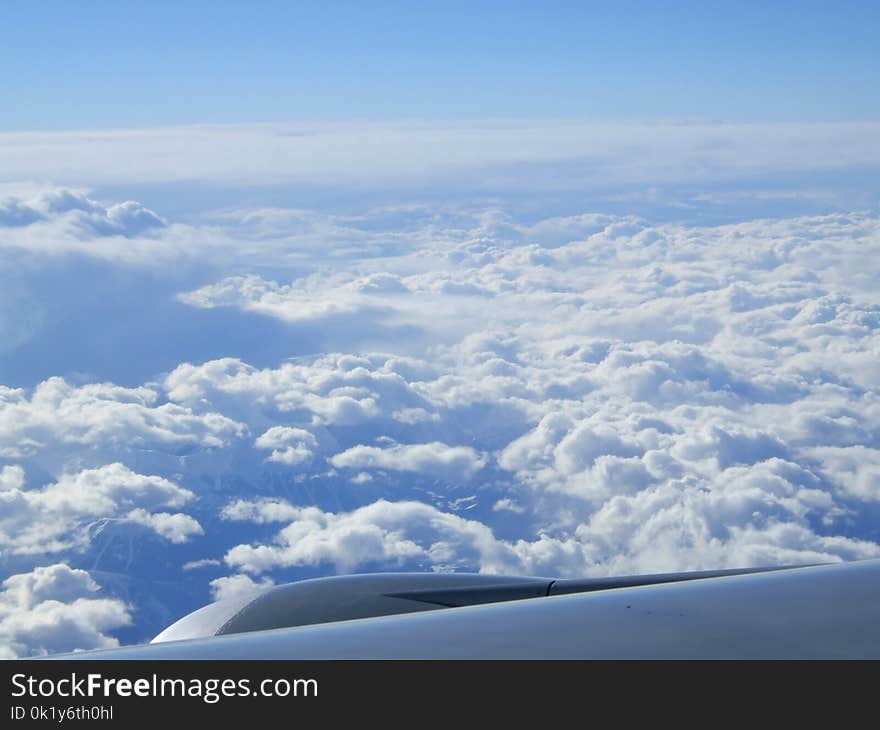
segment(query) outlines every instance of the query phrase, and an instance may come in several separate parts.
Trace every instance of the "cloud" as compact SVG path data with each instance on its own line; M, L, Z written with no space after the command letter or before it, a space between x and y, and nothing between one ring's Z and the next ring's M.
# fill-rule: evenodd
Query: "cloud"
M585 424L581 424L568 433L554 449L554 460L557 467L564 473L576 473L593 464L597 458L602 455L635 456L640 454L640 450L637 444L624 442L613 429L605 427L591 427Z
M198 522L190 516L180 513L154 512L161 507L181 507L194 498L193 493L161 477L139 475L121 464L117 463L62 476L57 482L35 489L25 489L24 471L18 466L6 467L0 473L0 502L3 508L0 518L0 548L7 554L46 554L81 549L89 542L89 526L101 520L117 520L139 524L149 528L165 539L179 543L203 532Z
M197 560L189 561L183 564L182 569L185 571L194 570L207 567L211 567L220 565L220 561L213 558L206 558Z
M8 465L0 469L0 491L9 491L20 490L24 483L24 471L22 467L18 465Z
M212 308L220 306L234 306L245 310L273 316L288 322L296 322L318 320L337 315L350 315L372 309L379 311L379 307L372 305L364 298L350 291L346 296L329 298L316 291L308 280L297 285L283 286L273 281L267 281L257 276L230 277L219 282L179 296L182 302L201 308Z
M81 330L113 342L106 358L122 364L132 342L161 354L161 366L105 383L71 355L63 377L34 376L27 387L0 387L0 497L7 501L0 523L7 573L62 559L101 570L108 597L136 597L139 610L154 610L155 629L207 599L291 579L347 570L462 570L568 576L843 560L876 556L877 452L880 447L880 302L877 298L880 219L870 211L749 219L709 225L701 208L674 220L625 213L546 213L541 199L526 213L511 199L350 206L345 213L274 207L233 207L140 228L97 193L42 187L10 195L1 234L19 242L2 250L2 272L59 271L43 288L55 294L38 318L19 317L46 296L25 275L0 291L0 346L5 354L71 352L57 308L87 288L62 250L105 258L86 262L99 276L135 282L110 298L95 292L95 312L119 305L119 329L109 333L85 313ZM128 560L128 547L142 534L150 534L149 560ZM143 266L166 255L178 258L170 268ZM166 577L182 589L163 594ZM218 578L220 558L231 575ZM178 318L195 324L178 331Z
M815 525L824 517L830 524L845 514L815 475L790 462L770 460L750 467L733 467L706 483L673 480L629 495L614 495L574 532L577 537L603 565L624 567L635 564L648 569L668 566L671 560L688 567L707 560L720 565L791 564L877 557L880 550L874 542L836 535Z
M879 318L864 252L876 247L878 221L869 215L836 215L697 227L607 215L559 217L525 225L497 211L445 220L443 233L415 234L415 249L366 271L360 264L305 276L283 286L255 276L226 279L201 290L201 306L238 306L273 318L320 317L331 304L336 315L358 321L361 300L448 337L409 353L341 352L297 359L274 367L255 367L236 357L178 366L156 387L159 396L197 422L215 413L253 433L261 459L296 467L303 477L339 485L321 464L345 471L342 489L357 485L368 502L333 514L336 520L377 504L422 504L418 474L456 483L482 477L470 514L490 531L495 557L462 549L460 565L570 574L725 565L763 560L798 561L872 555L875 547L853 528L852 514L870 493L870 470L843 469L822 448L874 447L873 394L879 374L864 353L874 351ZM395 540L392 529L364 527L370 560L433 562L432 541ZM732 475L748 475L754 496L734 495L749 508L714 518L734 501ZM433 509L442 523L458 496L431 493L434 503L414 510ZM277 504L278 517L300 522L298 508ZM352 557L328 548L326 560L351 567ZM787 476L783 464L801 465L812 478ZM265 545L242 543L240 553L263 554ZM246 519L264 523L264 506ZM288 564L273 557L265 565Z
M572 533L541 534L535 539L500 540L486 524L442 511L423 503L378 501L346 513L327 512L315 507L299 507L282 500L235 501L224 510L225 519L258 523L287 523L269 543L240 544L228 551L224 559L228 566L254 574L298 566L332 566L338 573L390 565L398 569L456 569L505 574L594 575L685 568L794 564L878 557L880 548L870 541L816 533L811 527L811 518L841 512L831 497L792 464L775 462L723 475L716 487L673 482L613 495Z
M776 457L784 457L788 455L787 447L776 437L768 433L755 430L732 429L728 430L718 426L713 426L705 431L695 434L692 438L679 441L673 452L681 458L697 461L707 457L714 458L721 469L737 464L747 464L756 463Z
M212 596L214 601L221 601L256 596L272 587L274 583L270 578L264 577L258 582L253 580L250 576L241 574L223 577L210 581Z
M181 543L185 542L194 535L203 535L204 531L198 521L188 515L180 513L173 514L165 512L151 513L141 508L137 508L127 514L124 520L145 526L154 531L160 536L174 543Z
M57 187L44 189L32 196L24 198L13 195L0 199L0 248L18 249L46 254L79 252L106 258L137 259L145 250L154 249L160 252L163 247L158 238L170 225L163 218L137 201L130 200L112 203L102 203L91 198L82 190Z
M353 185L370 187L456 180L473 179L476 187L492 185L497 189L521 189L552 188L551 168L556 174L555 186L607 187L626 182L648 184L678 181L703 182L764 173L824 170L876 165L876 122L799 124L659 123L613 123L536 119L519 121L425 122L360 122L216 125L130 130L92 130L88 132L8 132L0 135L0 167L10 179L47 179L66 184L146 183L197 180L216 183ZM560 181L559 169L566 169L565 181Z
M77 387L58 377L53 377L37 385L28 396L27 390L0 386L0 453L12 459L56 449L56 456L73 449L81 456L83 449L124 450L134 447L163 449L172 452L184 451L196 446L212 448L220 447L245 433L244 426L218 413L195 414L189 409L174 403L160 403L160 394L151 386L128 388L106 383L93 383Z
M360 469L378 469L422 473L450 480L465 480L470 478L486 464L486 458L470 447L453 447L437 442L423 444L394 445L386 448L381 448L359 445L331 457L329 462L337 468Z
M425 407L428 403L415 387L393 369L400 361L394 357L376 354L368 357L331 353L306 363L286 363L277 368L258 369L234 358L211 361L200 365L181 365L166 377L164 384L169 399L193 408L214 404L219 408L240 413L242 419L253 422L264 418L268 408L278 420L283 416L288 422L297 417L305 424L346 426L383 419L391 420L400 409Z
M163 228L167 223L156 214L133 200L109 205L104 205L89 198L83 193L67 189L60 188L45 192L28 201L11 200L9 204L33 211L34 222L49 220L54 217L84 235L121 235L125 237L131 237L152 228Z
M416 562L426 567L435 564L466 561L490 572L507 572L513 567L520 567L512 550L495 539L491 530L482 523L442 512L431 506L416 502L390 502L381 500L348 513L331 513L312 507L297 507L285 502L234 502L223 511L227 520L253 520L258 522L291 520L290 524L279 532L273 545L238 545L227 552L225 562L231 567L254 573L260 573L282 566L330 564L340 572L349 572L363 565L392 565L398 567Z
M470 240L461 232L425 244L401 260L381 262L383 283L369 296L434 332L446 326L440 313L456 306L457 337L405 356L371 353L321 355L262 370L233 359L177 368L164 382L170 399L229 412L244 423L282 422L317 436L309 451L323 456L370 500L351 509L310 515L284 501L226 512L248 522L290 521L292 538L282 530L275 543L245 542L229 554L233 566L267 571L280 566L330 563L343 570L365 564L456 566L571 575L873 557L878 548L855 518L863 504L873 502L871 456L880 436L874 424L878 371L865 354L876 351L880 313L870 281L877 273L864 255L877 246L878 219L867 214L835 215L698 227L609 216L558 218L523 226L496 212L470 222ZM469 504L471 521L490 530L481 553L457 537L450 552L435 561L435 535L418 540L365 517L374 504L422 506L376 507L376 516L396 510L449 525L458 495L429 491L429 505L409 474L436 476L455 484L480 472L481 487ZM332 301L364 288L361 269L307 278L314 300ZM366 564L342 548L334 530L344 523L363 541ZM445 253L445 271L434 270L440 253ZM291 291L272 288L286 301ZM319 459L309 466L317 479Z
M242 499L233 502L223 508L221 515L224 519L235 521L248 521L257 524L280 522L294 518L301 513L299 509L285 500L265 500L255 501Z
M122 601L110 598L96 597L101 589L86 571L71 568L64 563L34 568L33 572L11 575L3 581L0 593L0 658L13 658L118 646L119 641L105 633L131 623L130 611Z
M303 429L280 426L273 426L255 440L255 447L259 449L273 450L266 460L291 466L308 462L314 455L313 449L317 447L317 441L311 433Z
M842 493L853 499L867 503L880 501L880 449L867 447L862 445L842 446L818 446L807 451L811 457L819 462Z

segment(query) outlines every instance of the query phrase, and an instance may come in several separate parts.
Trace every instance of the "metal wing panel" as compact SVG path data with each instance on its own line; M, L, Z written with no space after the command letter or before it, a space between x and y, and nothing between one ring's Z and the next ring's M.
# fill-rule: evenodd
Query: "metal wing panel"
M452 659L705 658L880 658L880 561L875 560L617 589L316 625L82 654L69 658L148 659L339 659L448 658Z

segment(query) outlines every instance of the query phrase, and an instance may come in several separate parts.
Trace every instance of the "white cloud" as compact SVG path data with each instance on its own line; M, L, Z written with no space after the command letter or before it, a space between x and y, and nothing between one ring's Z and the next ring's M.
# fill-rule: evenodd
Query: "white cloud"
M330 564L343 573L368 564L401 566L414 561L424 565L455 562L475 563L488 572L505 572L520 566L511 548L496 540L488 527L479 522L444 513L429 505L416 502L391 502L381 500L348 513L325 512L315 507L297 507L285 502L235 502L224 511L224 516L231 520L276 521L290 519L290 524L279 532L273 545L237 545L226 554L225 561L229 566L253 573L260 573L282 566Z
M32 572L13 575L4 580L0 594L0 658L11 658L101 648L110 648L118 645L118 641L104 632L131 624L131 616L125 604L119 600L96 596L101 589L86 571L71 568L64 563L35 568Z
M194 535L203 535L204 531L198 521L188 515L181 513L170 513L164 512L150 513L140 507L126 514L124 520L148 527L164 538L173 543L181 543L185 542Z
M156 213L135 200L105 203L90 198L86 191L60 187L45 187L28 197L13 194L0 198L0 248L45 254L82 253L103 258L126 260L146 260L166 257L176 246L173 242L188 231L187 227L172 226Z
M224 512L225 519L286 524L269 543L241 544L228 551L224 560L230 567L256 574L293 566L331 566L340 573L380 565L411 569L456 568L491 573L579 576L695 568L808 563L880 556L880 547L870 541L817 533L809 526L812 518L841 512L828 493L809 485L798 484L798 468L784 461L724 475L717 487L673 482L612 496L572 533L540 534L534 539L500 540L486 524L447 513L424 503L379 501L342 514L276 500L232 502Z
M513 500L509 498L501 498L492 507L493 511L508 511L520 514L524 513L525 510Z
M871 282L879 276L874 257L880 225L871 215L838 215L698 228L612 217L556 219L520 228L496 213L480 221L482 239L453 234L395 261L399 273L370 295L431 331L442 319L429 295L456 304L462 296L442 289L445 279L472 285L484 293L452 342L435 344L422 357L364 353L327 355L261 370L231 359L178 368L164 381L171 400L217 408L248 424L265 417L321 432L320 446L307 445L360 485L369 472L382 471L382 482L413 498L398 475L413 472L460 482L481 471L488 495L477 494L473 521L507 537L485 541L506 558L461 549L462 566L570 574L871 557L878 548L853 525L860 504L876 500L873 488L879 372L870 359L879 346L880 310ZM238 567L334 562L340 570L360 564L338 544L331 528L307 530L309 550L279 533L278 545L242 545L230 554ZM378 524L361 524L368 505L313 521L353 526L371 562L434 564L431 539L419 542ZM327 301L361 286L361 270L308 279L311 295ZM432 493L436 505L376 508L377 512L435 510L441 523L455 499ZM272 503L273 521L311 522L288 503ZM269 505L226 511L243 519L266 523ZM434 269L440 251L446 251L448 272L438 276ZM531 235L543 236L544 246L529 242ZM511 539L507 519L521 532Z
M143 525L172 542L183 542L193 535L202 534L202 528L196 520L185 514L152 511L162 507L181 507L194 498L193 493L162 477L137 474L120 463L64 475L56 482L35 490L24 487L23 471L14 467L3 468L0 501L3 507L0 517L0 548L7 554L45 554L80 549L89 542L88 526L99 520L121 520Z
M754 466L730 468L709 482L687 480L670 481L632 494L613 496L582 525L574 530L579 542L590 547L591 554L604 566L621 571L636 566L642 569L665 569L674 563L682 567L695 567L700 564L741 565L800 563L869 558L880 555L880 548L870 541L844 537L814 527L822 518L831 523L846 515L815 475L790 462L771 460Z
M450 480L465 480L470 478L486 464L486 458L470 447L452 446L437 442L423 444L398 444L385 448L358 445L331 457L329 463L338 468L361 469L379 469L421 473Z
M245 426L218 413L210 412L197 415L187 408L174 403L159 403L159 394L152 386L126 388L106 383L87 384L77 387L58 377L53 377L37 385L29 396L26 390L0 386L0 453L11 458L22 458L36 453L54 451L60 454L74 450L80 455L89 449L122 451L133 448L154 448L174 452L196 447L220 447L245 433Z
M255 440L255 447L259 449L271 450L271 454L267 457L267 461L277 462L290 466L302 464L311 460L318 445L317 441L311 433L303 429L283 426L273 426Z
M0 492L20 490L24 484L25 476L24 469L18 465L8 465L0 469Z
M674 181L702 182L765 173L877 165L877 123L760 124L602 123L577 121L527 120L522 121L309 123L197 126L154 129L71 132L9 132L0 134L0 167L10 180L47 179L69 184L137 183L208 180L214 183L294 183L371 186L471 178L479 185L521 189L525 177L530 187L551 186L544 166L554 165L559 189L558 168L568 163L575 167L567 176L569 185L608 187L625 182L652 184ZM532 166L531 175L522 175L522 166Z
M270 578L264 577L258 582L253 580L250 576L241 574L223 577L210 581L212 596L214 601L218 601L250 597L254 597L271 588L275 584Z
M42 191L30 199L8 197L0 201L0 227L24 227L52 220L57 224L56 231L62 226L68 229L74 237L107 236L117 235L131 237L153 228L163 228L168 224L155 213L134 201L128 201L105 205L89 198L84 192L62 188L56 188Z
M280 500L263 500L257 501L240 499L233 502L223 508L221 515L224 519L235 521L248 521L257 524L263 524L286 521L295 518L301 512L298 508L286 501Z
M854 445L845 447L831 446L818 446L804 451L817 460L844 494L859 501L868 502L880 502L880 449L867 447L862 445Z
M414 386L387 365L397 361L389 356L377 355L363 357L341 354L328 354L307 363L286 363L277 368L258 369L232 358L207 362L201 365L181 365L169 374L164 384L170 400L194 407L210 404L240 413L242 418L251 422L263 418L267 409L286 416L288 422L296 415L306 424L329 425L354 425L391 417L402 407L425 407L427 402Z
M501 199L491 207L417 204L384 207L342 215L281 208L225 209L193 222L147 226L119 220L149 214L95 200L95 194L51 188L21 192L4 202L2 239L37 254L8 260L64 268L64 258L40 259L41 246L119 258L110 251L140 252L138 262L157 261L160 252L190 256L198 273L177 266L163 295L176 313L199 323L192 337L154 338L165 372L138 387L92 381L82 373L0 392L0 496L8 505L0 519L3 550L19 564L52 550L55 559L112 560L116 536L149 530L165 539L153 562L165 572L194 554L171 544L208 532L185 577L194 583L216 576L208 546L230 546L225 565L239 572L212 584L216 596L257 589L256 572L280 580L336 569L460 569L569 576L876 557L877 452L880 447L880 300L880 218L868 213L791 217L716 225L652 222L631 214L515 215ZM19 327L28 300L11 286L0 303L0 349L14 353L41 321L60 327L50 310ZM93 551L84 557L85 529L111 519L121 526ZM136 278L158 276L158 270L105 261L88 264ZM719 150L723 175L756 167ZM688 127L660 132L687 148ZM138 292L128 304L139 312L156 302ZM131 337L166 331L140 327L134 318ZM48 334L32 346L65 348ZM203 498L184 511L190 490ZM210 519L226 503L222 521Z
M307 280L294 285L284 286L252 275L243 277L232 277L180 296L182 302L201 308L211 308L221 306L235 306L245 310L273 316L286 321L295 322L318 320L336 315L349 315L370 310L381 311L380 307L354 292L343 292L332 298L326 297L324 291L315 289L314 283Z
M554 449L554 462L560 471L567 474L577 473L592 465L599 456L606 455L631 456L640 455L641 448L635 443L627 443L618 436L614 429L602 426L592 427L586 424L581 424L568 433Z
M182 570L187 571L192 570L196 570L201 568L219 566L221 561L213 558L206 558L198 560L190 561L183 563Z

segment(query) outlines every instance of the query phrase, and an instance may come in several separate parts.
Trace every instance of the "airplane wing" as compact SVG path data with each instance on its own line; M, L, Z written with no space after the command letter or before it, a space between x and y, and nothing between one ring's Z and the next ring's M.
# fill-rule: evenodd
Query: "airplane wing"
M275 588L255 598L211 604L179 620L146 645L65 655L65 659L642 659L691 658L880 658L880 560L823 565L574 580L451 574L373 574L304 581Z

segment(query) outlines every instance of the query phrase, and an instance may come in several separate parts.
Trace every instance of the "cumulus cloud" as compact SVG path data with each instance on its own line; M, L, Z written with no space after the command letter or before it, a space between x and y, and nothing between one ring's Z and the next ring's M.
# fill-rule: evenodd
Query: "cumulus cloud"
M160 536L174 543L181 543L185 542L194 535L200 535L204 534L202 527L193 517L182 513L169 513L165 512L151 513L141 508L137 508L128 513L124 519L135 524L140 524L154 531Z
M353 469L381 469L397 471L425 473L449 480L465 480L471 477L485 465L486 458L470 447L452 446L437 442L423 444L398 444L385 448L359 445L330 457L330 462L334 467Z
M415 562L424 566L467 561L489 572L507 572L519 563L512 549L495 539L490 528L479 522L442 512L431 506L416 502L390 502L381 500L348 513L335 514L313 507L297 507L286 502L234 502L223 511L227 520L253 520L257 522L291 521L279 532L273 545L238 545L226 553L225 561L229 566L254 573L261 573L281 566L314 565L328 564L343 573L365 565L394 565L398 567Z
M880 225L870 214L837 215L698 227L605 216L554 219L525 227L493 214L482 219L479 240L450 236L412 254L373 296L431 329L439 321L424 304L431 295L454 304L479 292L480 303L459 324L459 339L435 345L422 356L332 354L261 370L234 359L180 367L164 381L171 398L183 403L227 404L235 413L255 402L300 428L320 430L321 441L307 446L361 488L394 483L397 494L343 512L295 505L287 501L235 503L224 514L251 523L290 522L271 543L242 543L227 554L228 565L256 572L283 566L331 564L341 571L368 564L459 566L482 570L578 574L823 561L876 556L879 547L858 525L861 506L874 500L878 371L867 354L877 352L880 311L871 283L880 273L865 252L876 250ZM466 524L456 521L457 495L407 491L404 475L435 475L451 483L480 478ZM309 280L315 296L328 299L361 286L363 274L353 272ZM345 547L344 534L363 551L363 561ZM446 252L447 270L433 270L439 251ZM472 288L444 290L443 280Z
M118 646L118 640L105 633L131 623L131 616L125 603L119 600L99 596L100 588L87 572L60 563L39 567L28 573L11 575L3 581L0 593L0 658L12 658Z
M79 237L120 235L126 237L131 237L153 228L161 228L167 225L157 214L134 201L127 201L105 205L91 199L84 192L63 188L57 188L44 191L29 199L8 197L0 202L0 227L23 227L52 220L65 227Z
M220 306L234 306L245 310L273 316L291 322L318 320L337 315L351 315L368 309L381 310L376 304L352 291L344 292L341 296L327 297L324 291L315 287L313 282L306 280L293 285L283 285L251 275L243 277L231 277L214 284L181 295L182 302L201 308L212 308Z
M24 471L22 467L18 465L8 465L0 469L0 491L7 491L20 490L24 483Z
M214 341L205 357L174 356L183 338L162 338L167 367L142 384L99 382L83 373L36 379L30 387L0 387L0 497L8 502L0 521L3 554L18 561L81 559L93 525L115 524L93 551L99 562L132 532L158 535L155 563L207 597L257 590L273 581L336 571L398 568L523 573L565 576L842 560L878 556L875 525L880 437L880 302L877 298L880 218L868 212L752 219L713 225L651 220L627 214L518 215L503 204L386 206L343 215L274 207L218 210L183 229L171 220L159 225L137 208L118 209L88 192L24 191L4 203L1 239L23 245L45 225L91 251L169 246L203 264L163 292L176 312L199 321L198 336ZM15 349L25 335L5 325L3 346ZM144 273L143 267L101 262L108 270ZM23 304L0 306L11 322ZM232 575L217 578L220 557ZM334 332L332 348L316 333ZM203 528L207 539L186 546Z
M194 447L219 447L247 432L245 426L215 412L195 414L189 409L174 403L160 401L160 393L153 387L126 388L106 383L92 383L77 387L58 377L53 377L37 385L29 394L26 390L0 386L0 454L9 458L22 458L37 453L56 450L59 454L74 448L80 454L86 449L152 447L179 452Z
M62 476L58 481L34 490L24 487L24 472L18 467L5 467L0 474L0 502L3 508L0 518L0 548L6 554L38 554L55 553L84 547L89 541L88 527L99 520L118 520L141 524L172 542L184 542L192 536L202 534L202 528L194 518L181 513L155 512L160 507L181 507L194 498L193 493L161 477L139 475L121 464L117 463Z
M788 462L772 461L749 469L741 467L725 473L715 484L680 481L652 484L650 479L625 492L618 483L610 483L597 510L571 531L543 531L533 539L502 540L484 522L460 517L424 503L378 501L347 513L334 513L275 500L232 502L223 512L225 519L263 524L287 523L269 543L241 544L228 551L224 560L230 567L256 574L293 566L331 566L340 573L382 565L414 569L459 569L495 573L538 574L571 576L755 565L798 564L879 557L880 547L869 540L822 533L814 524L824 519L830 523L846 514L815 476ZM519 510L508 500L495 511Z
M269 408L277 414L287 414L288 423L297 415L307 424L345 426L392 418L402 407L423 408L430 405L414 386L395 370L399 359L385 355L359 356L335 353L306 362L285 363L278 368L257 369L237 359L228 358L197 365L181 365L167 376L163 384L170 399L192 408L213 404L242 413L242 417L255 420ZM273 432L267 439L273 440L288 432Z
M273 426L255 440L255 447L259 449L272 450L266 460L281 463L290 466L304 463L311 459L318 444L316 439L310 432L303 429L281 426Z
M50 254L78 252L111 259L136 260L148 256L151 250L154 255L168 248L168 243L161 240L161 235L170 233L173 238L179 234L160 216L140 203L132 200L105 203L92 199L87 192L79 189L48 187L28 197L12 194L0 199L0 248Z
M808 454L820 464L830 474L834 474L834 483L844 494L856 500L869 503L880 501L880 449L867 447L862 444L843 447L835 446L820 446L807 450Z
M243 574L238 574L231 576L222 577L210 581L211 593L214 601L218 601L254 597L271 588L275 584L270 578L265 577L258 581L253 580L250 576Z

